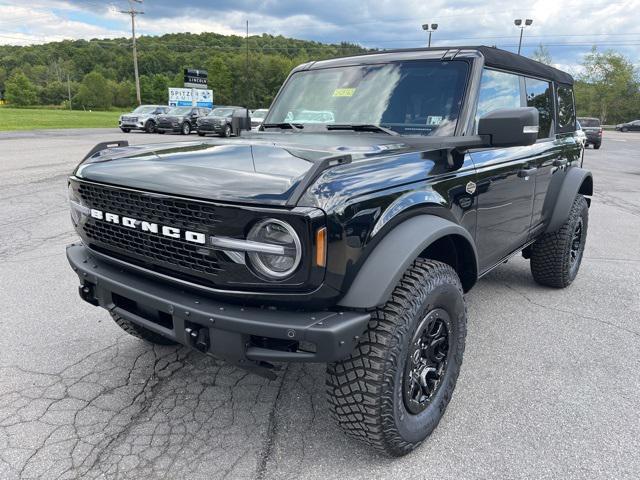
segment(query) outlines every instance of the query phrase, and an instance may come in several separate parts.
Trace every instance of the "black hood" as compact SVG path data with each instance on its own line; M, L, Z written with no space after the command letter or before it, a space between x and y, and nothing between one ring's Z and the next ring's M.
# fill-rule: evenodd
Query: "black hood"
M91 181L149 191L211 200L270 205L286 205L296 188L310 170L319 162L328 157L349 155L353 159L381 155L408 149L397 137L366 134L299 134L295 133L263 134L247 134L240 139L221 140L125 147L104 151L80 164L74 174L79 178Z

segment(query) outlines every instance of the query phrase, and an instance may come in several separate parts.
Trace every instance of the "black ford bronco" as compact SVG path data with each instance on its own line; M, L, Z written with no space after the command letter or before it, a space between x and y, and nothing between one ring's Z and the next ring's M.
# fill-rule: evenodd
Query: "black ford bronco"
M183 344L273 379L278 364L289 362L327 362L327 394L333 414L344 431L391 455L403 455L415 448L434 430L450 401L462 363L466 332L465 293L485 274L519 252L529 260L534 280L545 286L563 288L575 280L586 242L592 175L581 167L581 150L574 137L576 125L571 75L514 54L488 47L462 47L395 51L307 63L296 68L283 85L259 131L238 138L143 146L98 144L68 179L72 219L82 242L68 246L67 258L80 279L79 295L89 303L104 307L123 330L154 344Z

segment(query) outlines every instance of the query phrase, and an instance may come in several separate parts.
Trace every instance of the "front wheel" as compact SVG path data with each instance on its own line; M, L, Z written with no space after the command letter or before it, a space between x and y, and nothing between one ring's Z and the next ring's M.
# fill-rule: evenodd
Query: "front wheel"
M125 133L128 133L132 130L129 128L121 128L121 131Z
M198 132L198 136L203 137L205 136L205 133L203 132Z
M588 205L583 195L577 194L567 219L563 225L555 232L546 233L531 246L530 268L535 281L542 285L559 288L564 288L571 284L577 275L585 248L588 225Z
M226 125L223 132L222 136L226 138L227 138L231 137L232 133L232 130L230 125Z
M190 126L189 122L184 122L182 125L181 129L181 133L184 135L189 135L191 132L191 124Z
M626 127L622 127L621 130L621 132L628 132L628 128Z
M407 270L395 288L388 303L373 312L367 330L349 358L327 366L327 394L333 415L342 429L349 435L367 443L383 453L393 456L405 455L420 445L434 430L442 417L451 398L462 363L466 333L466 311L462 287L456 273L450 266L433 260L417 259Z
M145 128L144 128L146 133L154 133L156 129L156 126L154 122L152 121L147 121L145 124Z
M597 143L599 144L595 144L593 145L594 149L598 150L599 148L600 150L601 144Z

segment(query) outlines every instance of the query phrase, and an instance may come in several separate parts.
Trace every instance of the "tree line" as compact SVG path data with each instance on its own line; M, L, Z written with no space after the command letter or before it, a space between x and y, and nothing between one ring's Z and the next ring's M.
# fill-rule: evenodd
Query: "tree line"
M248 37L248 60L246 38L236 35L176 33L159 36L143 36L138 39L141 96L144 103L167 104L168 87L183 86L183 69L187 67L206 69L209 75L208 85L213 90L215 104L238 104L256 108L269 106L283 81L294 66L309 61L362 53L371 51L351 43L327 44L264 34ZM16 106L49 105L69 107L69 96L74 109L123 109L136 105L130 38L65 41L29 46L0 46L0 89L8 103ZM640 74L629 59L613 51L599 51L595 47L584 58L580 72L576 77L575 92L578 115L597 117L606 125L640 118ZM532 55L534 59L549 64L553 62L548 50L541 44Z
M177 33L154 37L145 35L137 39L141 94L143 103L167 104L169 87L183 87L183 68L207 69L209 77L208 84L213 91L215 104L238 104L256 108L268 106L292 68L304 62L366 52L364 48L349 43L329 44L270 35L250 36L248 58L245 38L233 35ZM114 39L72 40L29 46L0 46L0 89L8 103L15 106L56 105L68 107L70 96L72 108L104 110L114 108L123 109L135 105L135 90L130 39Z

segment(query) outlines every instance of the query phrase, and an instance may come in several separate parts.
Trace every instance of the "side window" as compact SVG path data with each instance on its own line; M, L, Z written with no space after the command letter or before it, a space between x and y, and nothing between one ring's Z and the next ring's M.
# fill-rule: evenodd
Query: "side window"
M525 78L526 94L527 106L537 108L539 113L539 129L538 138L541 139L550 137L553 114L551 88L551 84L545 81L529 78Z
M559 86L557 90L558 114L558 132L563 133L572 132L576 130L575 121L575 111L573 95L573 91L571 87L565 86Z
M493 70L485 69L483 72L480 86L478 103L476 113L476 125L478 119L490 112L499 109L517 108L521 107L520 77L517 75Z

